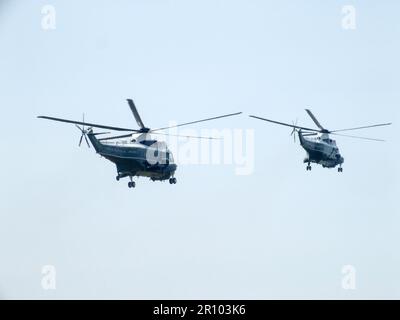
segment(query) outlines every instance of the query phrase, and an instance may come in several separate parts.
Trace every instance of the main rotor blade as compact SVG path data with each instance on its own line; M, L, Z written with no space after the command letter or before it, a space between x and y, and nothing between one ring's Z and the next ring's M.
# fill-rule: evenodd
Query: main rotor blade
M312 110L306 109L305 109L308 114L312 119L317 126L318 127L322 130L327 130L323 127L322 126L316 118L311 111Z
M291 125L289 124L276 121L260 117L251 115L248 117L250 117L261 120L266 121L277 124L290 127L293 128L307 130L307 131L320 132L320 130L314 129L312 129L295 125Z
M173 126L154 129L151 130L150 133L152 132L174 128L188 125L202 122L214 120L222 118L229 117L237 115L242 114L242 112L238 112L236 113L235 113L219 116L211 118L204 119L186 123L180 124Z
M353 128L343 129L331 131L332 133L337 132L342 132L346 131L357 130L369 128L379 127L384 126L388 126L393 124L391 123L385 123L383 124L379 124L366 126Z
M372 141L385 142L385 140L372 138L363 137L357 136L347 135L335 133L330 133L333 135L341 136L343 137L354 138L359 139Z
M111 134L111 132L100 132L98 133L92 133L92 135L97 136L98 135Z
M188 138L199 139L216 140L221 140L221 138L209 137L200 136L176 135L172 134L164 133L151 132L151 134L157 135L170 136L181 137Z
M76 124L88 126L97 128L113 130L118 131L122 131L139 132L139 130L124 128L110 126L95 124L77 121L64 119L51 117L45 116L38 116L38 118L61 122Z
M139 127L143 129L146 126L143 123L134 103L132 99L127 99L129 105L134 116Z

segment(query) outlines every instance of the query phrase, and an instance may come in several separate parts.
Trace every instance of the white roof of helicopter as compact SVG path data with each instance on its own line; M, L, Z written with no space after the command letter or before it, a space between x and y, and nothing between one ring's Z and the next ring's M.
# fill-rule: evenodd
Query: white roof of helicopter
M330 138L329 134L325 133L318 133L317 135L309 137L305 136L303 137L306 139L312 141L322 142L336 146L336 140Z

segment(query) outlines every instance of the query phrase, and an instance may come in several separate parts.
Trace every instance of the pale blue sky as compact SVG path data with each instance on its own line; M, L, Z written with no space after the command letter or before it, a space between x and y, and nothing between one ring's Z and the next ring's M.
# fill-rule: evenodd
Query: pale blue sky
M2 108L3 149L0 191L0 297L52 299L67 298L306 298L400 298L399 212L397 111L400 104L399 19L400 2L396 1L214 1L14 1L0 0L0 104ZM155 183L140 178L136 190L128 189L125 182L116 183L114 166L86 148L78 148L79 133L73 126L49 123L35 118L39 113L78 119L84 111L91 121L131 127L134 122L125 100L128 96L134 99L145 123L157 128L171 121L186 121L243 110L244 116L198 125L193 128L255 128L255 173L248 176L235 176L233 166L182 166L177 169L178 184ZM395 122L391 128L373 129L359 134L387 139L387 143L374 143L343 138L337 139L345 160L344 174L314 166L310 174L303 163L304 151L291 140L290 130L247 118L252 114L289 122L297 118L300 124L313 125L303 109L309 106L323 125L331 129L381 122ZM40 287L42 265L55 265L57 272L57 290L47 292ZM341 29L341 7L349 4L356 7L357 29L352 31ZM357 269L356 291L341 289L341 268L349 263ZM48 3L56 8L56 30L44 31L41 27L41 7Z

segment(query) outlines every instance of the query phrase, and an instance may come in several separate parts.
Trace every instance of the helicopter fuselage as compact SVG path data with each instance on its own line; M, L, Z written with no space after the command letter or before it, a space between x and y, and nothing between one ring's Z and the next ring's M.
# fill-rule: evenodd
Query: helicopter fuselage
M321 165L325 168L334 168L339 165L340 166L344 163L344 159L341 155L339 149L336 144L336 141L331 139L327 133L317 134L310 136L303 135L301 129L298 133L301 145L307 153L307 157L304 159L304 163L316 163Z
M89 132L88 137L96 151L96 152L116 165L118 174L117 179L128 177L140 176L149 178L153 181L160 181L167 180L174 176L177 166L174 162L172 154L166 147L160 148L156 141L143 141L137 142L127 141L103 142L98 140L93 132Z

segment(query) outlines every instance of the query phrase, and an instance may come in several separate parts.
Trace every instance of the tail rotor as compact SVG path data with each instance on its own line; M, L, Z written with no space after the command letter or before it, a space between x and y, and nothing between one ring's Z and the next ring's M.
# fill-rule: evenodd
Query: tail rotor
M297 118L296 121L292 121L293 127L293 129L291 133L291 137L292 135L294 139L294 143L296 143L296 134L298 131L297 127L296 129L298 120Z
M90 148L90 145L87 136L88 130L85 129L85 126L84 123L82 127L81 127L77 125L76 126L81 132L81 136L79 142L79 146L80 148L83 140L83 138L84 138L86 142L88 147ZM85 116L83 113L83 121L81 122L85 123Z

